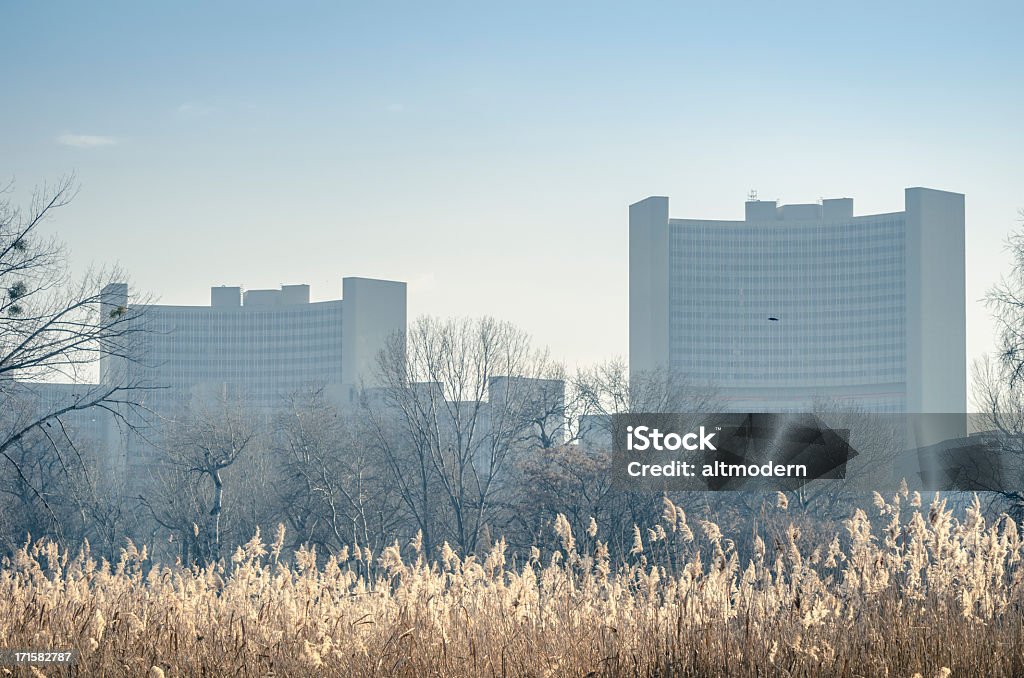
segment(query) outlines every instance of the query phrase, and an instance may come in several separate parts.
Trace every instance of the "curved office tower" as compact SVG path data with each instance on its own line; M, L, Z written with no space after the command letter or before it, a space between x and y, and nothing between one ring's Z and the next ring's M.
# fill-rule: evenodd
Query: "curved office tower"
M145 386L142 403L154 421L172 418L186 406L225 396L247 408L269 412L282 405L290 395L319 388L339 406L350 404L360 386L375 387L377 355L392 336L406 330L406 283L348 276L342 282L343 299L311 303L309 285L285 285L278 289L242 291L239 287L212 287L210 306L132 305L127 284L117 282L103 288L103 314L120 307L141 308L137 344L132 347L138 361L130 362L102 351L100 357L100 382L110 384L120 379ZM144 464L150 445L130 432L123 456L128 466Z
M123 360L100 354L100 381L108 381L108 373L117 368L130 370L136 378L155 387L147 399L154 410L163 413L209 391L226 389L255 406L273 407L295 391L307 385L327 386L335 398L344 400L350 388L374 384L377 355L393 333L406 331L406 285L402 282L350 277L342 279L343 299L311 303L309 285L285 285L278 289L244 291L237 287L212 287L210 306L146 305L139 321L146 330L137 349L139 362L124 366ZM103 291L106 306L129 306L127 284L109 284Z
M922 188L905 190L905 211L854 217L852 199L826 199L820 204L777 205L774 201L748 201L744 221L670 219L666 197L651 197L630 206L630 367L633 375L666 370L715 385L732 411L808 411L822 400L876 412L965 412L966 398L964 195Z

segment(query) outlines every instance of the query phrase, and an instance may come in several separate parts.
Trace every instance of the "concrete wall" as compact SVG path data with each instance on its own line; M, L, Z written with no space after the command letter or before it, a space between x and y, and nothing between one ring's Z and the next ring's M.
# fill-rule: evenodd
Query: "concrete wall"
M128 308L128 285L124 283L109 283L102 288L100 310L101 318L108 318L120 308ZM110 383L122 376L125 367L123 358L113 357L108 354L109 347L101 346L100 350L99 371L100 383Z
M379 354L391 337L406 330L407 313L406 306L407 297L406 284L401 282L352 277L343 278L342 323L342 379L344 384L354 386L364 385L370 387L379 385L377 360Z
M241 306L241 288L236 286L231 287L225 286L211 287L211 308L237 308Z
M669 202L668 197L651 197L629 206L629 364L631 376L669 368Z
M964 194L921 188L907 188L906 192L907 266L907 326L908 410L912 412L933 413L966 412L966 357L965 224Z
M906 215L907 383L907 411L913 413L966 413L966 303L965 280L965 197L961 194L923 188L908 188L905 192ZM925 431L919 425L914 434L918 445L923 446L966 435L966 414L962 419L949 417L924 419L929 425Z

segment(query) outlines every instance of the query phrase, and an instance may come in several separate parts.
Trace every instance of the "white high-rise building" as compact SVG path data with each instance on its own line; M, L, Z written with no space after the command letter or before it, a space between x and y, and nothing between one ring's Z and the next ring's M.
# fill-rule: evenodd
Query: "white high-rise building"
M312 384L333 388L336 397L348 397L347 390L362 385L375 386L377 354L392 335L406 330L406 283L362 278L344 278L342 299L310 303L309 285L285 285L278 289L244 291L237 287L211 287L211 306L146 305L139 317L145 329L136 350L138 361L129 365L101 354L100 381L108 380L115 369L125 369L154 390L146 395L146 404L162 412L208 390L226 387L254 405L271 407L296 390ZM130 305L127 284L112 284L103 289L105 307L109 309Z
M775 201L748 200L743 221L670 218L668 197L650 197L629 207L629 344L630 370L633 375L669 370L715 386L731 411L807 411L822 399L877 412L964 413L966 408L965 251L964 195L923 188L907 188L904 212L854 216L852 198L827 199L818 204L777 205Z
M100 382L123 378L148 388L132 397L141 398L144 407L159 417L170 418L194 401L225 393L245 406L270 410L281 404L285 398L304 389L323 388L340 405L348 404L358 388L376 386L376 358L391 337L406 330L406 284L402 282L350 277L342 280L342 299L311 303L308 285L284 285L280 289L244 291L237 287L212 287L210 306L146 305L138 318L144 331L139 333L134 362L100 353ZM103 314L131 305L127 285L118 283L103 288ZM132 466L136 452L146 447L135 440L127 442L127 463Z

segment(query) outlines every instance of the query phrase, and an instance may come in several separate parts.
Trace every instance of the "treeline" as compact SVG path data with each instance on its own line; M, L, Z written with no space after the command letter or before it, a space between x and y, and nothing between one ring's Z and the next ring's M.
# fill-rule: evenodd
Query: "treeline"
M128 462L127 472L111 472L102 461L105 450L74 444L73 434L57 437L42 428L12 447L17 467L8 464L0 478L0 545L9 554L32 538L51 537L71 547L88 540L94 553L113 559L128 540L145 545L156 560L194 565L227 560L258 531L275 535L282 525L288 552L313 546L321 556L344 553L381 553L388 545L416 543L426 556L485 554L502 539L511 557L521 560L557 550L566 529L583 542L600 533L601 548L613 559L629 559L639 543L658 544L660 535L646 531L663 520L668 503L689 514L692 525L707 520L730 526L739 553L754 547L743 536L774 529L764 518L781 501L790 507L786 519L828 543L854 503L864 505L871 495L825 481L782 496L738 492L661 494L617 488L611 473L611 416L623 412L717 412L721 407L711 387L662 374L630 379L626 365L613 361L572 373L531 347L527 336L511 325L490 319L440 321L428 318L417 321L379 357L380 385L363 390L356 402L343 407L328 387L312 387L288 395L272 410L251 406L241 391L226 389L206 398L193 397L174 414L134 433L148 441L146 456ZM644 555L670 565L679 554L660 545Z
M113 558L126 539L145 544L161 560L200 564L228 557L259 528L268 535L284 524L290 549L314 545L322 555L365 547L376 553L389 544L419 539L426 553L439 553L445 544L462 554L487 551L502 537L514 554L555 545L554 521L560 513L582 534L598 523L612 553L631 550L635 525L656 523L662 510L662 496L616 489L610 473L610 415L627 409L689 411L714 407L711 392L684 381L659 377L630 385L625 364L612 362L572 374L529 345L528 336L508 323L487 319L449 321L421 319L380 356L381 386L364 390L358 402L342 407L327 387L311 387L289 395L273 411L251 406L241 391L227 389L210 398L193 398L171 417L155 419L134 433L136 445L147 452L123 466L111 462L111 451L76 442L73 430L62 436L47 435L45 425L12 445L13 460L0 477L0 544L8 554L31 538L51 537L71 545L88 539L94 552Z

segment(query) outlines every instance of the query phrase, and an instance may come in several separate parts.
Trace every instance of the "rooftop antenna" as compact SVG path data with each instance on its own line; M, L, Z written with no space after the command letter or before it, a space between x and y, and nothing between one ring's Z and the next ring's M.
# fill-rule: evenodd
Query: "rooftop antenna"
M756 189L751 189L748 194L748 201L758 201L758 193Z

